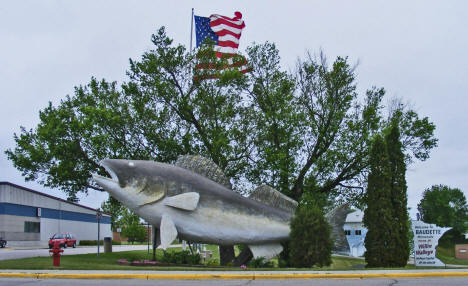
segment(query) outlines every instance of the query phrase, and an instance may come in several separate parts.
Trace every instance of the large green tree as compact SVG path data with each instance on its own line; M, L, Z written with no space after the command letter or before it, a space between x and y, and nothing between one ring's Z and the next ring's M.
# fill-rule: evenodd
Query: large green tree
M122 229L121 235L126 238L128 238L128 242L132 243L136 241L140 242L144 241L146 236L147 230L140 222L140 218L135 214L127 209L122 210L122 215L119 219L117 223Z
M104 158L126 158L154 160L164 162L174 162L178 155L194 153L201 154L211 159L223 169L228 176L238 180L245 172L246 160L251 146L245 143L249 131L245 118L246 108L240 100L238 76L233 79L193 81L193 54L186 52L183 46L171 46L172 41L166 36L163 28L152 39L156 49L144 54L139 62L130 60L129 82L123 83L119 89L115 82L110 83L105 80L97 81L94 77L88 85L76 87L74 96L67 96L57 107L51 104L40 112L40 124L34 129L27 130L23 127L20 135L14 135L17 144L14 150L6 150L8 157L28 180L37 180L46 186L60 188L70 197L76 197L77 192L85 192L89 189L103 190L92 181L91 173L105 174L105 170L99 166L99 161Z
M104 158L148 159L172 163L180 154L200 154L211 159L232 179L235 190L247 192L260 183L265 183L298 200L305 191L315 196L353 198L363 194L368 170L368 151L371 136L390 125L382 111L384 90L375 88L368 90L362 103L356 91L355 73L346 58L337 58L330 67L323 56L316 58L309 55L298 63L296 71L286 72L281 68L279 53L274 44L253 45L247 49L247 59L253 70L246 75L234 72L225 73L219 80L194 80L195 55L180 45L173 45L162 27L152 38L154 49L144 53L139 61L130 60L129 80L119 87L115 82L92 79L89 84L75 88L74 96L68 96L56 106L50 105L40 112L40 124L33 129L22 128L20 134L15 134L16 148L5 151L9 158L28 180L37 180L48 187L61 188L72 200L79 193L91 189L101 190L91 179L91 173L106 174L97 162ZM426 118L421 118L411 109L397 108L405 157L424 160L437 142L433 135L434 125Z
M353 199L361 197L364 193L366 177L369 169L368 158L371 137L391 125L390 118L397 122L402 131L403 152L407 161L427 159L430 150L437 145L437 140L433 137L434 125L426 118L419 118L416 112L404 105L395 105L390 116L384 114L382 101L385 94L383 89L374 88L367 90L362 103L356 90L356 82L354 69L345 58L337 58L330 66L322 53L318 58L310 55L298 61L296 70L291 74L281 70L279 53L273 43L262 44L247 48L248 58L253 68L252 73L248 74L247 97L251 105L254 143L254 156L250 157L251 167L246 174L250 182L269 184L297 200L305 193L310 193L312 197L335 198Z
M423 197L418 205L418 210L423 221L428 223L432 223L442 227L452 227L453 229L458 235L463 234L468 230L468 207L466 199L463 193L460 189L451 187L444 185L435 185L430 188L426 189L423 194Z
M125 212L125 207L122 206L115 198L111 197L109 197L109 199L101 204L101 207L104 213L111 215L111 228L114 232L115 231L120 227L119 220L123 214L124 210Z

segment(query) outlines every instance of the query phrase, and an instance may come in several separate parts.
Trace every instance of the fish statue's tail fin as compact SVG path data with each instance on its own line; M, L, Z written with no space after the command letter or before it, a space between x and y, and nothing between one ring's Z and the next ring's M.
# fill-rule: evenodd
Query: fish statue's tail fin
M343 228L347 215L352 212L349 203L345 203L336 207L326 214L325 216L331 228L331 238L334 243L333 251L337 253L349 253L349 246Z
M258 258L263 257L267 261L271 259L280 253L283 249L282 245L278 243L269 243L271 244L253 245L248 245L248 246L252 253L254 258Z

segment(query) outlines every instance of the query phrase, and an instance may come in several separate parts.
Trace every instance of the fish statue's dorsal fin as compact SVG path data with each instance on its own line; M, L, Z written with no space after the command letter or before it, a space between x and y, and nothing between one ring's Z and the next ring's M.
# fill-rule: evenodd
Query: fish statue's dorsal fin
M206 177L211 180L216 182L232 190L232 186L228 177L226 177L222 170L211 160L207 158L203 157L199 155L182 155L184 156L179 156L175 164L177 166L182 168L187 169L198 174Z
M249 198L253 199L259 202L288 211L294 213L298 205L296 201L288 197L271 187L267 185L261 185L254 190L250 195Z

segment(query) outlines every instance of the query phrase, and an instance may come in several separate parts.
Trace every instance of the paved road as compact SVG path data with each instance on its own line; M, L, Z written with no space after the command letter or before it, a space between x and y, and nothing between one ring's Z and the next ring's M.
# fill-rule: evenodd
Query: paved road
M0 248L0 260L16 259L21 258L33 257L44 256L49 256L49 249L47 248L38 249L12 248ZM64 249L64 255L84 254L91 253L97 253L97 246L82 246L84 247L79 246L75 248L69 248ZM113 252L136 250L147 250L149 246L145 245L116 245L112 247ZM104 248L101 245L100 252L104 252Z
M216 286L273 286L299 286L312 285L316 286L329 285L366 286L385 285L429 286L441 286L468 285L468 278L446 277L448 278L424 278L410 279L406 278L396 279L381 278L363 279L300 279L272 280L268 279L262 280L136 280L138 279L102 280L74 279L45 279L13 278L0 278L0 286L18 286L27 285L40 286L44 285L59 286L67 285L72 286L91 285L96 286L127 286L139 285L164 286L168 285L175 286L189 286L193 285Z

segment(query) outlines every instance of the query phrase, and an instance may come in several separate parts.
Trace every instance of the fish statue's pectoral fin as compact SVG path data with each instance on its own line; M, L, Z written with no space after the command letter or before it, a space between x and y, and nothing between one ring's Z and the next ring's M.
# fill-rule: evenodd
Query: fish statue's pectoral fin
M272 244L252 245L248 245L248 246L252 253L255 259L256 258L263 257L267 260L269 260L279 254L283 249L283 247L278 243L270 243Z
M175 240L178 234L177 230L173 221L169 215L167 214L163 214L161 221L160 228L160 233L161 247L165 250L169 247L171 243Z
M185 210L191 211L195 210L198 204L200 196L198 193L194 192L187 192L189 193L185 193L178 195L166 198L164 202L165 205Z

